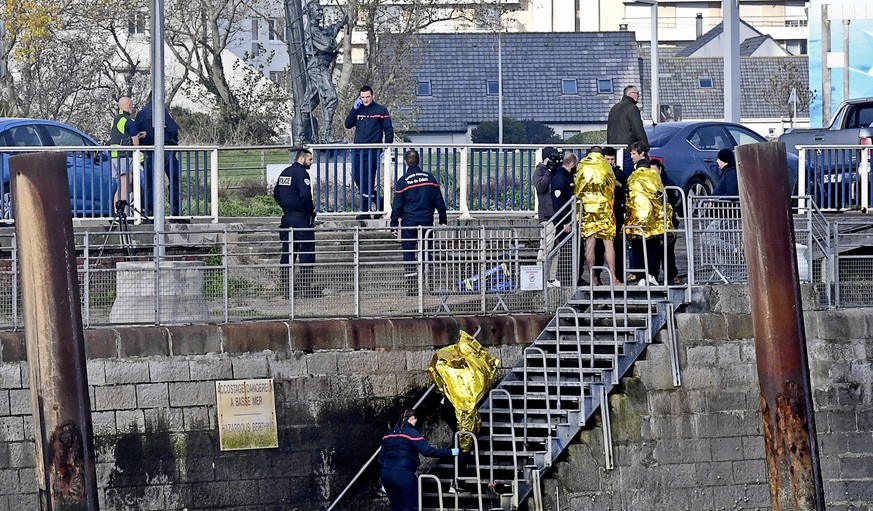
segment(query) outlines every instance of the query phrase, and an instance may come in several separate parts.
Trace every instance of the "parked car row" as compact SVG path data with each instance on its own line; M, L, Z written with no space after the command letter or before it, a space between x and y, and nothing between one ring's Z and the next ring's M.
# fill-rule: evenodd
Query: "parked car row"
M717 121L685 121L662 123L645 127L650 147L649 155L664 160L665 168L673 181L684 189L687 194L710 195L721 178L721 172L716 163L718 151L724 148L734 150L737 145L764 142L765 138L753 131L739 124ZM796 190L798 175L798 155L789 153L787 157L790 189Z
M70 202L73 215L77 217L98 216L111 216L113 212L113 198L115 184L111 176L109 151L71 151L67 153L67 170L71 197ZM16 118L0 118L0 147L13 147L17 148L73 146L88 147L96 147L100 145L86 134L68 125L48 120ZM1 152L0 164L0 217L8 219L13 217L8 158L21 152Z

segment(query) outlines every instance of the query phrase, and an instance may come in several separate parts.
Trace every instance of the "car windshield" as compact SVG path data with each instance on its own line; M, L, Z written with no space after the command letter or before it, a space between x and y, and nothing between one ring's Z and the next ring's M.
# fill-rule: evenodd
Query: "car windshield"
M672 137L676 135L680 130L681 128L664 124L661 124L645 130L649 141L649 147L660 147L666 145Z

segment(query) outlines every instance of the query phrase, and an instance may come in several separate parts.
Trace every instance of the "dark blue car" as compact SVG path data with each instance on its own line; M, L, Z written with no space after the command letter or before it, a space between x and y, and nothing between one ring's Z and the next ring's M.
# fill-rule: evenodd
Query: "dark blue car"
M11 190L10 186L8 160L10 156L23 153L17 152L3 152L2 147L22 147L100 146L91 137L72 127L58 122L48 120L17 118L0 118L0 178L0 216L5 219L12 218ZM110 160L108 151L71 151L67 153L67 167L73 217L111 216L113 211L112 203L115 185L111 175Z
M650 155L663 160L667 171L673 181L684 189L687 194L692 193L699 196L711 194L721 177L721 172L716 163L718 151L723 148L734 149L737 145L764 142L765 138L750 129L738 124L719 121L681 121L645 126L650 148ZM798 159L796 155L788 154L788 165L791 190L795 190L798 173Z

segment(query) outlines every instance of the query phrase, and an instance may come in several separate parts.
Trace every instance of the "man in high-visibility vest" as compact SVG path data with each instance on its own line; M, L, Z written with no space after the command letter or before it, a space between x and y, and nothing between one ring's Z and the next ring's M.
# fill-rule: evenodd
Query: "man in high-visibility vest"
M119 112L114 119L110 131L110 144L114 146L139 146L142 133L138 132L132 113L133 103L129 97L121 97L118 102ZM117 181L118 185L115 195L116 210L119 208L118 201L127 201L131 190L130 174L133 167L131 152L112 150L111 170L113 178Z

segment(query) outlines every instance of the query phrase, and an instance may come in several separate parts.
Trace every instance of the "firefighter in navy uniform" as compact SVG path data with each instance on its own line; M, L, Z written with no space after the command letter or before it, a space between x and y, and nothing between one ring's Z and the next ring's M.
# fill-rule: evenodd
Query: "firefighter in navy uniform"
M417 151L409 150L405 155L406 172L395 184L390 225L396 237L398 224L403 227L433 226L434 210L438 212L440 225L447 225L446 205L438 181L430 172L423 171L420 166L420 157ZM402 246L408 295L417 295L417 274L415 265L418 229L401 229Z
M312 198L309 175L307 171L311 166L313 158L309 149L299 149L296 154L294 163L282 171L274 189L274 198L283 211L280 236L282 243L282 253L280 258L281 270L281 284L284 298L288 296L290 271L289 262L289 235L293 236L293 244L294 254L298 256L301 268L294 285L295 295L304 296L321 295L321 290L314 288L312 279L315 260L314 232L315 208Z

